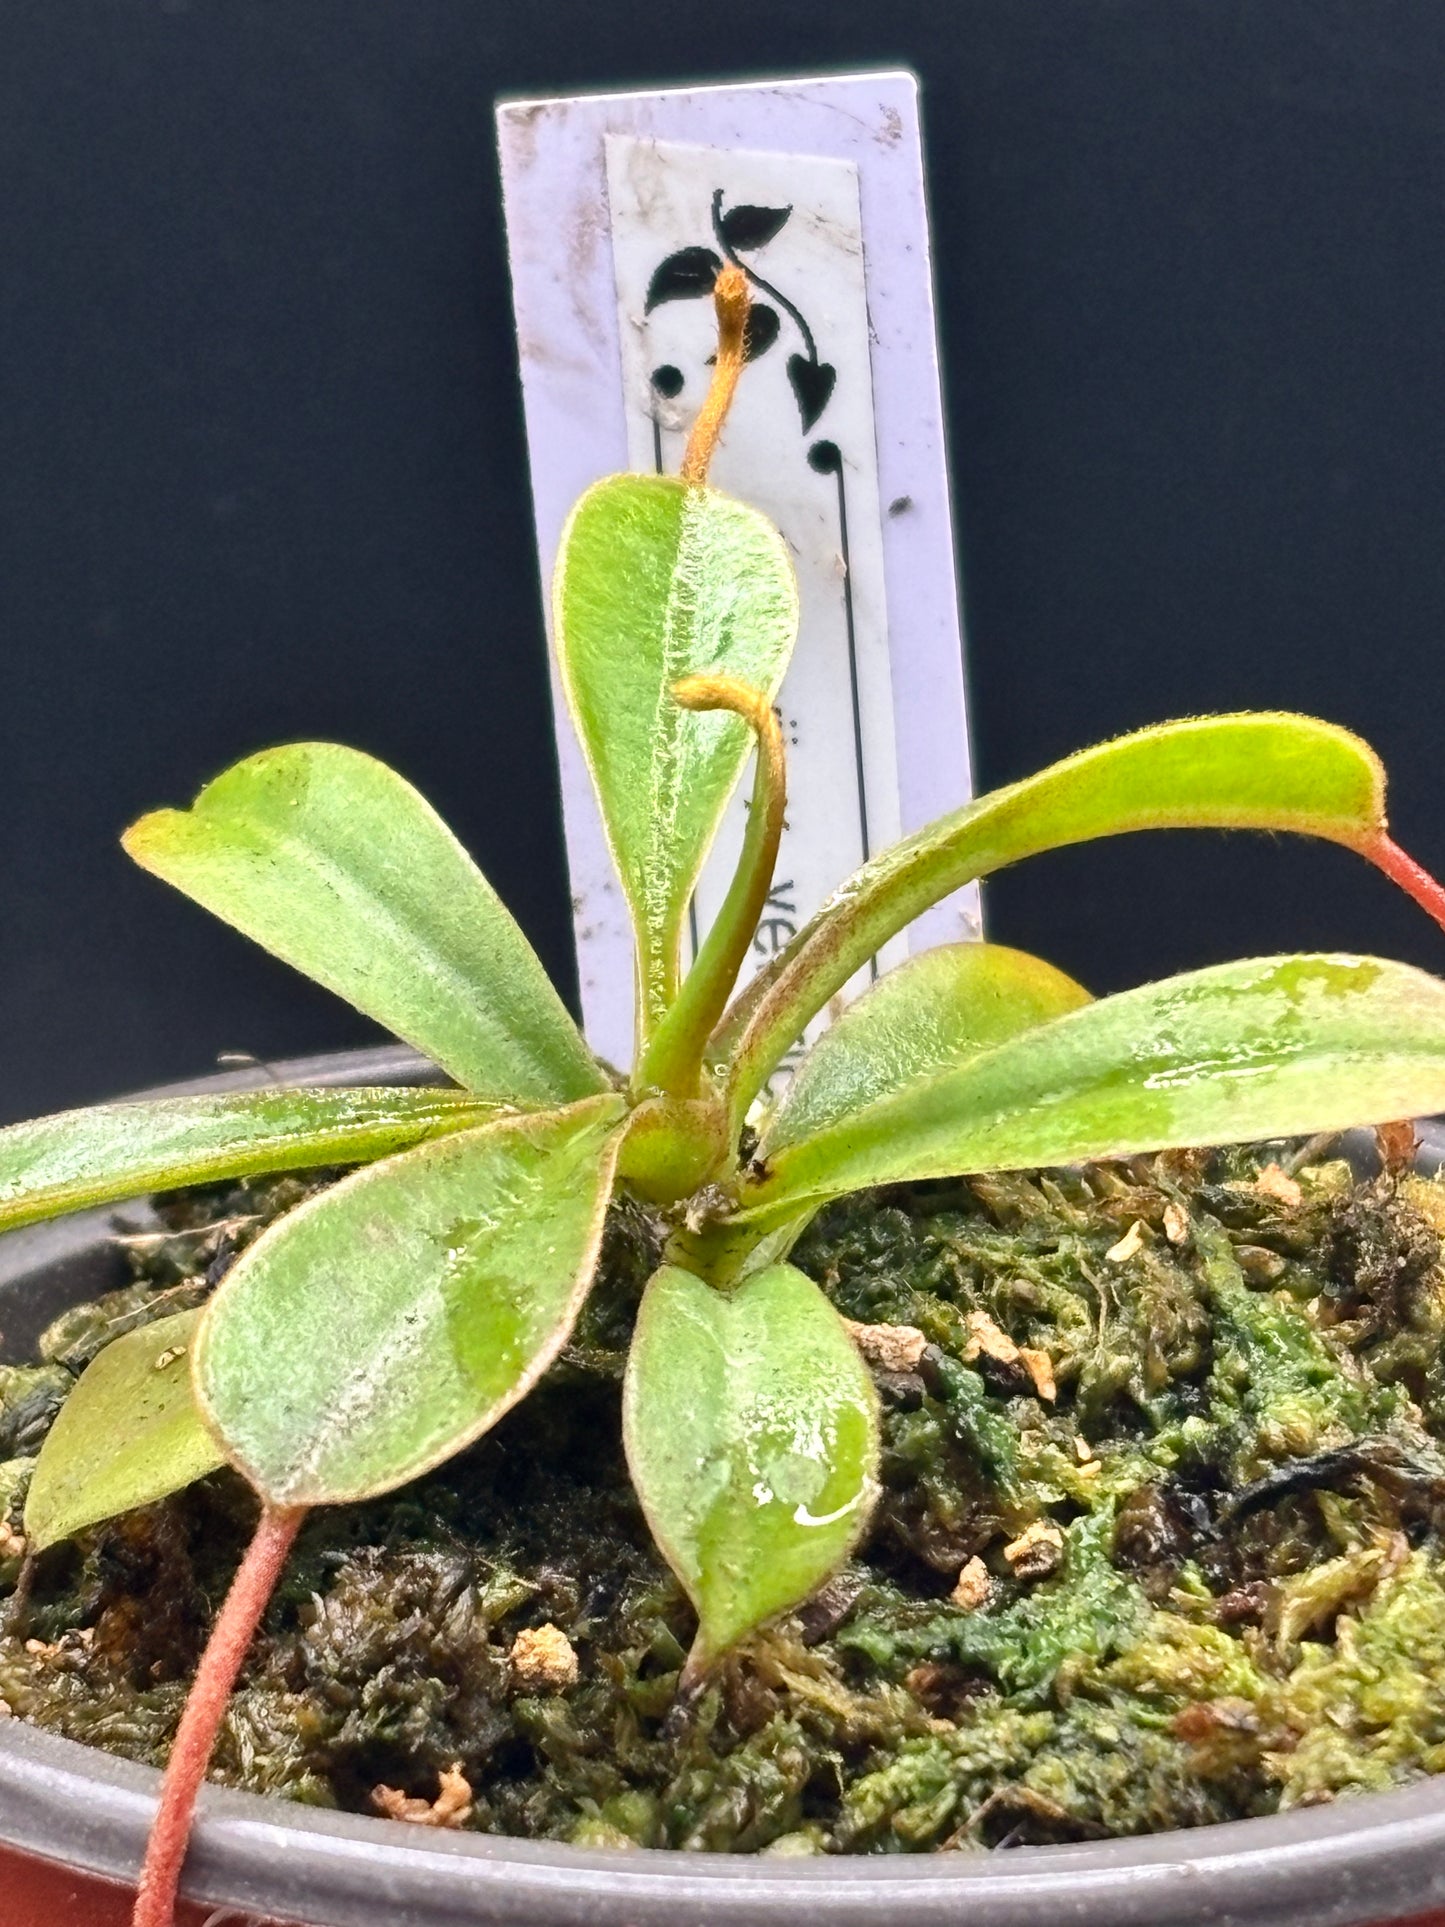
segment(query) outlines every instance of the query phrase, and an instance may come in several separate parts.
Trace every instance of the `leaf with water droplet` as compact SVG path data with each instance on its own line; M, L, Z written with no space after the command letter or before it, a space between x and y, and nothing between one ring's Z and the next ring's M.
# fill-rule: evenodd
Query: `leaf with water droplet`
M26 1499L24 1527L31 1550L40 1551L99 1521L159 1500L218 1469L225 1460L194 1404L187 1350L202 1314L194 1309L155 1321L112 1342L93 1359L72 1390L45 1439Z
M1176 1147L1242 1142L1428 1115L1445 1109L1445 983L1404 964L1344 955L1302 955L1236 962L1193 972L1096 1002L1051 1020L827 1124L815 1134L773 1150L743 1190L741 1216L771 1218L865 1186L986 1170L1048 1166Z
M310 1505L366 1498L421 1475L481 1435L532 1386L565 1342L592 1279L625 1111L622 1098L607 1095L551 1112L510 1117L389 1158L315 1196L269 1228L233 1265L209 1306L193 1351L197 1400L227 1456L273 1505Z
M608 1084L522 932L470 858L424 799L394 771L363 753L331 744L303 743L252 755L206 786L189 810L159 810L139 820L123 839L134 860L424 1052L473 1093L511 1103L555 1104L601 1091Z
M705 1666L757 1625L805 1599L846 1557L866 1524L876 1489L878 1422L872 1381L838 1315L815 1283L793 1267L781 1263L755 1273L726 1295L677 1266L663 1267L650 1279L639 1314L624 1387L624 1433L629 1465L653 1535L697 1608L700 1624L692 1666Z
M1208 717L1164 724L1082 751L1025 780L971 802L880 854L845 882L782 952L750 981L709 1046L710 1062L728 1066L736 1124L804 1027L882 946L923 912L965 884L1040 852L1126 832L1173 828L1255 829L1312 835L1364 851L1384 828L1384 774L1378 759L1361 739L1333 725L1299 715L1260 713Z
M698 674L733 677L773 699L797 635L797 591L787 551L775 528L756 511L714 490L668 477L629 475L602 480L580 499L563 534L555 581L555 637L562 679L596 787L606 831L637 930L642 1042L646 1041L676 994L687 905L726 803L749 757L753 734L736 714L685 710L671 697L672 684Z
M972 942L940 946L910 959L886 974L828 1029L808 1053L767 1126L759 1150L760 1157L824 1131L881 1100L899 1094L1036 1025L1083 1006L1090 998L1081 986L1043 960L1004 946Z

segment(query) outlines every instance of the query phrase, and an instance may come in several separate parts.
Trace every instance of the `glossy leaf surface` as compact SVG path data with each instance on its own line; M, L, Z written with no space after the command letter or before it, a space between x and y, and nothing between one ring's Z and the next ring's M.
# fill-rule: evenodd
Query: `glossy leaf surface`
M465 1093L445 1090L379 1087L351 1089L270 1089L99 1106L38 1119L0 1130L0 1231L151 1191L228 1177L369 1160L405 1148L432 1135L472 1127L496 1110Z
M963 1062L977 1052L1090 1002L1088 993L1071 978L1034 956L996 944L967 943L941 946L912 958L885 975L823 1034L796 1072L762 1138L762 1156L843 1122L871 1104L901 1092Z
M781 1057L810 1019L884 943L926 909L965 884L1041 851L1144 829L1207 828L1291 831L1363 848L1383 826L1384 778L1378 759L1360 739L1332 725L1301 716L1260 712L1167 723L1081 752L1021 782L980 799L883 852L852 877L736 1001L709 1054L716 1063L734 1058L734 1116L740 1118Z
M700 674L727 676L774 697L790 655L797 627L797 592L787 552L777 531L757 512L712 489L657 476L631 475L605 479L582 496L563 534L555 583L555 633L562 678L596 787L606 831L637 932L642 1033L648 1036L676 991L686 907L723 810L751 751L751 730L737 715L683 710L669 692L676 681Z
M280 1219L241 1255L212 1300L193 1353L198 1401L228 1456L271 1503L290 1506L354 1500L390 1489L435 1466L481 1434L530 1388L564 1342L592 1278L625 1107L609 1095L553 1112L511 1117L419 1147L355 1174Z
M766 1176L744 1189L745 1210L774 1212L878 1183L984 1170L1046 1166L1174 1147L1240 1142L1421 1116L1445 1109L1445 983L1403 964L1343 955L1312 955L1237 962L1194 972L1089 1004L855 1114L769 1158Z
M160 810L132 825L123 842L134 860L415 1046L476 1094L514 1103L549 1104L603 1090L606 1081L523 934L474 863L425 800L395 772L364 754L331 744L301 744L264 752L236 765L203 789L190 810Z
M815 1284L792 1266L777 1264L751 1275L726 1296L679 1267L665 1266L650 1279L639 1314L624 1389L624 1433L631 1472L654 1536L699 1611L700 1627L694 1659L704 1665L766 1619L806 1598L847 1555L865 1525L875 1490L878 1426L873 1383L838 1315Z
M159 1500L218 1469L225 1460L198 1413L192 1391L188 1350L202 1314L192 1310L158 1320L113 1342L97 1355L76 1383L45 1439L26 1499L24 1526L31 1550L36 1552L104 1519Z

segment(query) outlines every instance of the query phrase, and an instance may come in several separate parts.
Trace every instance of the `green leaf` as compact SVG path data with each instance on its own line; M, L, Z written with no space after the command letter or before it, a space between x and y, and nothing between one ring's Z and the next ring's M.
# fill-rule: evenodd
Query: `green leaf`
M59 1412L42 1446L26 1500L24 1522L31 1551L40 1551L99 1521L159 1500L218 1469L225 1461L195 1407L188 1354L201 1314L192 1309L154 1322L113 1341L89 1364Z
M875 1102L908 1089L1021 1032L1087 1004L1090 995L1077 983L1037 957L999 945L967 943L941 946L912 958L885 975L818 1040L791 1081L763 1135L760 1156L824 1131Z
M0 1231L96 1205L136 1197L151 1191L280 1170L369 1161L439 1134L473 1127L496 1111L463 1091L380 1087L349 1089L278 1088L107 1105L65 1112L0 1130Z
M780 534L759 513L714 490L664 477L624 474L599 482L580 499L563 534L555 581L555 635L562 680L599 797L603 820L637 933L640 1029L645 1041L676 994L686 908L726 804L751 751L751 731L736 715L685 711L670 695L674 682L700 674L733 678L774 697L790 656L797 629L797 590Z
M204 788L190 810L160 810L133 824L123 841L138 863L427 1054L468 1090L507 1102L550 1104L598 1093L607 1083L520 929L445 824L409 784L377 760L341 746L312 743L280 748L245 759Z
M1403 964L1345 955L1310 955L1243 961L1205 969L1104 999L1020 1035L771 1155L763 1175L744 1186L741 1215L775 1214L872 1184L994 1169L1033 1168L1169 1148L1249 1141L1421 1116L1445 1109L1445 983Z
M805 1025L872 955L923 911L965 884L1038 852L1132 831L1171 828L1255 829L1312 835L1363 851L1383 831L1384 777L1378 759L1362 740L1333 725L1296 715L1261 713L1210 717L1165 724L1083 751L1021 782L981 798L882 853L841 886L785 950L750 982L715 1035L708 1057L715 1065L732 1064L733 1115L737 1122Z
M193 1353L198 1401L228 1456L272 1505L313 1505L366 1498L419 1476L481 1435L532 1386L563 1344L592 1280L625 1106L609 1095L552 1112L511 1117L419 1147L366 1169L307 1201L263 1233L228 1272L207 1310Z
M866 1523L876 1490L878 1419L873 1383L841 1321L816 1284L790 1265L778 1264L752 1274L726 1295L677 1266L655 1272L644 1295L629 1359L624 1391L624 1436L632 1476L654 1537L697 1608L701 1624L691 1666L705 1666L755 1626L806 1598L847 1556Z

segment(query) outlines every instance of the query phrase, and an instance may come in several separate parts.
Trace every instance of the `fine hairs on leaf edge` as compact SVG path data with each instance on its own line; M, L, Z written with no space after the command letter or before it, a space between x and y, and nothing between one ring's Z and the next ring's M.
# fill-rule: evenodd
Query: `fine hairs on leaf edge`
M1105 837L1151 829L1203 828L1289 831L1339 843L1386 872L1445 929L1445 891L1385 835L1385 773L1379 757L1355 732L1299 713L1260 711L1188 718L1157 724L1081 749L1026 778L974 800L877 855L837 888L803 927L739 992L709 1041L706 1061L730 1086L730 1121L736 1130L783 1055L809 1022L883 943L953 891L1031 855ZM1233 738L1244 791L1278 772L1279 790L1251 802L1237 790L1219 792L1213 763ZM1190 802L1138 787L1137 763L1159 763L1158 778L1176 764L1200 789ZM1035 822L1057 812L1061 798L1066 808L1059 827L1039 836ZM1324 776L1331 776L1342 796L1326 809L1319 791ZM1104 810L1101 820L1068 820L1071 796L1075 813Z

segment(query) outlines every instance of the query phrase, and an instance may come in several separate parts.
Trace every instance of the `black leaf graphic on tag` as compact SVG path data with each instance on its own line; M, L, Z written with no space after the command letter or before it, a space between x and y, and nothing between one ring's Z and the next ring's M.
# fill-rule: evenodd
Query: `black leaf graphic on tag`
M721 238L726 246L735 249L752 249L760 247L772 239L786 223L792 212L791 205L782 209L744 204L733 208L720 216Z
M701 246L689 246L666 257L652 274L646 297L645 312L649 313L659 305L667 301L696 298L711 295L716 278L722 266L721 258L711 249Z
M777 340L780 330L780 317L775 309L765 303L754 303L749 311L746 327L745 348L745 360L754 361L767 352Z
M804 433L810 431L827 407L836 383L836 370L831 364L810 360L803 355L795 353L789 357L787 365L788 378L798 404Z

